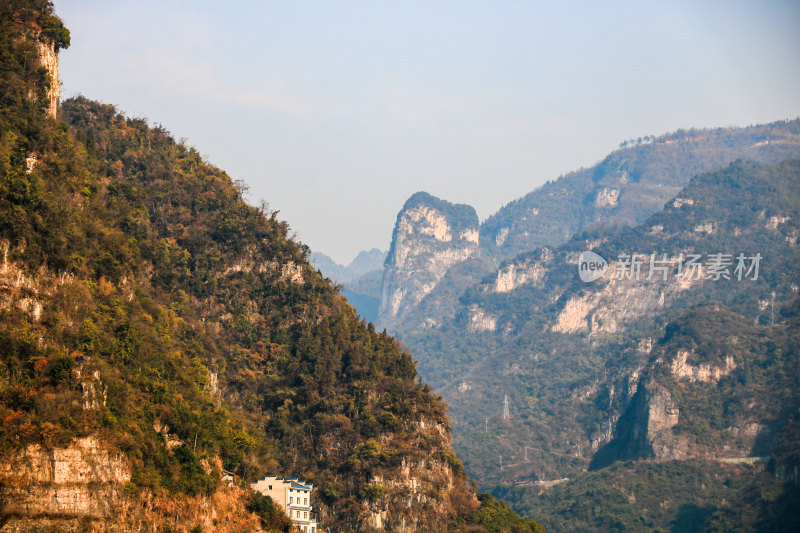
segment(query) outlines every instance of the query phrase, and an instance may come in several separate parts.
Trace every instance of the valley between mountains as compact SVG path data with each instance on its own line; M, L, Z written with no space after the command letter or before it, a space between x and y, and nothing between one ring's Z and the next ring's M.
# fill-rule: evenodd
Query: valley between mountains
M800 118L743 127L689 129L627 141L594 166L564 173L480 221L475 209L420 191L403 200L387 248L364 251L345 267L298 241L273 207L247 203L246 186L161 127L83 95L61 100L58 66L73 37L48 0L11 0L0 3L0 501L0 532L399 532L540 533L544 531L800 531Z
M781 514L773 509L796 497L800 357L798 339L800 203L800 121L792 120L743 128L684 130L623 146L594 167L566 174L504 207L481 223L471 206L452 204L423 192L413 195L400 210L378 288L358 279L344 285L352 292L366 286L358 301L374 301L364 308L379 327L386 327L412 349L421 374L447 401L454 428L454 446L477 483L555 530L581 530L687 528L702 518L709 528L740 523L757 530ZM578 275L583 251L593 251L609 263L605 276L587 284ZM768 484L776 499L753 499L746 491L722 491L706 487L732 483L746 487ZM682 475L693 479L685 492L670 489ZM627 499L644 498L652 504L663 493L657 507L634 504ZM705 503L690 513L699 498Z

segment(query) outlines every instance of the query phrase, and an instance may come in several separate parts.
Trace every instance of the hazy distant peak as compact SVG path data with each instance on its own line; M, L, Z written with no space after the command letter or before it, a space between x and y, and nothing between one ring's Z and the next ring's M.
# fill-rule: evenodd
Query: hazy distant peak
M369 272L382 269L386 258L387 252L374 247L373 249L360 251L352 261L346 266L340 264L330 257L323 253L319 252L312 252L310 256L310 261L313 266L318 269L326 276L340 283L346 283L354 280Z
M347 267L347 268L355 273L365 273L374 270L382 269L388 252L377 248L373 248L370 250L364 250L360 251Z

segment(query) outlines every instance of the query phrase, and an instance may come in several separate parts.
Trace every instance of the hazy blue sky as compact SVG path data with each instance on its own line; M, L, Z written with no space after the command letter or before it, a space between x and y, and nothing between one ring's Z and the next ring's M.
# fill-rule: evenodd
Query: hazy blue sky
M55 0L56 9L72 32L72 46L61 54L62 97L80 94L116 105L123 111L164 125L177 138L185 138L212 162L250 185L250 202L266 199L311 247L346 263L362 248L388 248L395 216L408 196L421 189L451 201L474 205L482 220L509 201L566 172L594 164L624 140L678 129L761 123L800 115L800 2L572 2L450 1L272 2Z

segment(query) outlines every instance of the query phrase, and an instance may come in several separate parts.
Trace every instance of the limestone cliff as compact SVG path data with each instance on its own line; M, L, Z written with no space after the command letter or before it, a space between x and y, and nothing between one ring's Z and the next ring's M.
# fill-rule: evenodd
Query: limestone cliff
M43 36L36 40L36 44L39 64L46 69L49 82L46 91L46 97L48 101L46 112L51 118L56 118L58 107L58 103L60 96L60 85L58 71L58 53L56 47L56 43Z
M102 446L91 436L74 441L72 445L65 447L45 447L36 443L16 452L0 463L0 475L2 479L2 511L3 515L36 516L40 515L83 517L94 519L111 519L121 506L124 484L131 479L131 468L124 455Z
M592 468L604 467L617 460L650 459L658 461L700 459L733 460L770 455L781 448L775 445L776 436L791 431L791 423L781 413L782 405L790 406L798 402L797 392L790 387L778 392L785 398L775 406L770 398L761 397L757 387L747 387L754 380L752 367L756 364L767 365L765 373L770 381L774 379L776 361L772 360L765 349L767 342L780 346L791 341L784 336L792 327L786 323L766 341L758 330L727 309L716 305L706 305L691 310L668 326L666 335L651 353L651 359L637 385L635 394L621 398L626 408L615 424L612 440L598 451L592 462ZM792 469L775 468L779 475ZM724 331L736 331L736 336L724 335Z
M615 460L640 459L685 459L689 454L689 446L685 439L681 439L673 435L671 430L678 422L680 411L672 399L668 390L654 381L642 381L626 412L617 423L615 436L611 443L599 451L593 462L594 468L606 466Z
M262 531L258 517L244 510L248 495L243 489L230 485L223 485L209 497L130 492L131 464L125 454L92 436L77 439L66 445L33 445L5 454L0 460L0 531L13 533L100 531L122 533L169 528L179 531L188 531L194 527L229 533L241 531Z
M70 45L70 34L59 18L52 13L52 5L45 3L27 5L23 1L0 6L0 15L4 20L3 36L5 40L3 47L3 61L8 71L15 74L4 79L7 84L3 89L5 99L13 94L22 95L51 118L56 118L60 89L58 69L58 52Z
M426 458L402 458L398 468L371 475L367 497L362 504L363 527L402 533L409 533L423 531L442 531L442 522L452 520L456 517L447 513L460 508L478 508L478 501L461 478L463 471L452 452L433 452ZM449 441L449 431L442 424L432 420L421 419L413 423L419 436L404 444L424 448L426 439L441 439ZM384 435L377 441L380 450L397 444L392 442L397 436Z
M451 267L468 259L478 252L479 223L477 215L471 206L453 204L439 199L421 191L410 197L398 215L393 234L392 243L384 269L379 317L379 324L390 327L402 319L406 312L418 303L435 288L437 284Z

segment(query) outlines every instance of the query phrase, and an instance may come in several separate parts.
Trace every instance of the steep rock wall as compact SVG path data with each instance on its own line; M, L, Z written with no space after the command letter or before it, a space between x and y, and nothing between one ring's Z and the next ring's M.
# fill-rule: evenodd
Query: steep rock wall
M602 468L617 460L646 459L666 460L671 459L684 459L689 456L688 443L673 434L671 430L678 423L680 411L666 388L652 380L643 380L639 383L637 391L629 403L625 412L617 422L613 438L609 443L599 450L593 459L591 468Z
M51 118L56 118L58 106L58 101L60 97L60 86L58 70L59 61L58 60L58 54L55 47L55 43L50 41L44 42L37 40L36 44L39 62L42 67L46 68L50 79L50 83L46 93L49 101L47 109L47 113Z
M132 532L169 530L188 531L199 525L204 529L227 533L243 531L261 531L259 519L245 510L247 495L244 490L232 485L223 485L208 497L164 494L155 495L147 492L129 494L126 490L132 472L129 460L122 452L102 443L94 435L75 440L67 446L48 447L37 444L7 454L0 461L0 531L17 533L54 532Z
M74 517L94 519L109 519L116 515L122 503L122 489L131 477L131 468L126 458L119 452L103 446L92 436L74 441L70 446L49 448L36 444L13 453L0 463L0 491L2 503L0 509L1 516L56 517Z
M473 208L467 206L450 204L424 193L417 193L408 200L398 216L393 235L392 245L384 269L378 322L385 326L391 326L435 288L437 284L451 267L475 255L478 251L478 219Z

